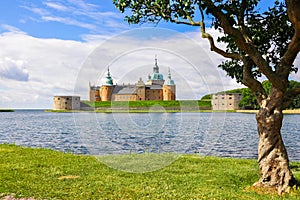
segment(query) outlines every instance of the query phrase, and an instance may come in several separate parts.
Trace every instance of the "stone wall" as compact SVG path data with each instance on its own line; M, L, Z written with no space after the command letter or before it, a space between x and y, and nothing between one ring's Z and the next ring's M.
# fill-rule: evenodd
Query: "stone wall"
M54 96L54 110L80 110L80 97L78 96Z
M227 93L229 94L223 93L212 94L212 110L235 110L239 109L239 107L238 105L242 97L243 96L239 93Z

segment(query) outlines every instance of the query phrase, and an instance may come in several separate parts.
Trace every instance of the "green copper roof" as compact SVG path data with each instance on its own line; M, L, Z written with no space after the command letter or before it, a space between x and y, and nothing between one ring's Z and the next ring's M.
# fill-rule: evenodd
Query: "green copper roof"
M152 80L164 80L163 76L160 72L159 74L159 68L157 62L157 58L155 58L155 64L153 68L153 74L149 76L149 79Z
M110 75L109 67L107 73L105 80L104 79L104 84L102 85L113 86L113 81Z
M170 69L169 67L168 77L164 84L165 85L175 85L175 83L173 79L172 81L170 70Z

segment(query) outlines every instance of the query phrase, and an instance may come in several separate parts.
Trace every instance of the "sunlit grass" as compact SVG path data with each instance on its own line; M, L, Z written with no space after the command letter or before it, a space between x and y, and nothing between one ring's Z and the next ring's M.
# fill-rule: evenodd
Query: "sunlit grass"
M111 168L99 161L96 156L76 155L44 149L28 148L12 145L2 144L0 147L0 196L13 194L17 197L33 197L37 199L299 199L300 195L299 190L289 195L282 197L272 194L259 194L251 190L251 185L259 179L257 162L254 160L212 157L203 157L196 155L183 155L177 158L170 164L158 170L145 173L130 173ZM103 157L107 161L117 160L125 162L130 156L135 158L134 162L140 161L147 162L152 159L158 159L164 158L154 154L140 155L122 155L118 158L116 155ZM292 169L297 179L300 180L300 163L292 163Z

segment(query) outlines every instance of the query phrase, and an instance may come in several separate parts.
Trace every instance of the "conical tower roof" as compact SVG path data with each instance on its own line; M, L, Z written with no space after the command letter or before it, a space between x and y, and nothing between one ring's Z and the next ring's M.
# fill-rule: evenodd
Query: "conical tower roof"
M103 82L103 85L109 86L113 86L113 82L112 78L110 74L109 68L108 66L107 74Z
M170 69L169 67L168 73L168 77L164 84L165 85L175 85L175 83L173 79L172 81L170 70Z

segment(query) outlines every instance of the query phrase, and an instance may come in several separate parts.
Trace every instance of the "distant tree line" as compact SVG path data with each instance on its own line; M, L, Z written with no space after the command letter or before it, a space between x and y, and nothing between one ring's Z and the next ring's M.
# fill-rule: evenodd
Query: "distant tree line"
M249 88L238 88L240 89L236 89L225 91L223 92L226 93L242 93L242 98L239 104L239 107L246 109L258 109L260 108L255 98L255 97ZM292 104L286 109L295 109L300 108L300 95L299 95L293 100ZM269 95L269 93L270 91L272 86L270 82L270 81L267 80L262 82L263 87ZM300 82L294 81L295 80L290 80L289 83L289 88L300 87ZM207 94L200 99L203 100L209 100L212 98L212 94Z

